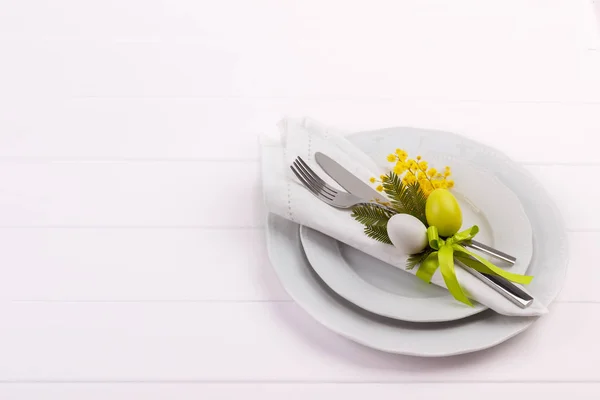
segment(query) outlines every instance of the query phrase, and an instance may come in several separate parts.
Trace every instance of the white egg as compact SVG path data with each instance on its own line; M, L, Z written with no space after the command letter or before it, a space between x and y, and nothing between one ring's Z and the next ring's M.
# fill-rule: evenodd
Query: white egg
M388 235L394 246L406 254L414 254L423 250L427 244L426 226L417 218L409 214L396 214L389 219L387 226Z

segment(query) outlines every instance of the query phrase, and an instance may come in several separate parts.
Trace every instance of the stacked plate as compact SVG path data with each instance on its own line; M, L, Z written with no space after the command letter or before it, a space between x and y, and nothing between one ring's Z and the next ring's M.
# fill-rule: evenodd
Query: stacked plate
M267 239L270 259L286 289L295 301L324 326L354 341L383 351L420 356L445 356L476 351L496 345L527 329L538 318L532 317L509 317L498 314L480 305L470 308L455 301L445 289L424 283L414 276L347 246L321 233L271 214L267 222ZM442 162L452 166L463 209L465 216L464 226L477 224L484 229L478 239L516 256L519 261L511 271L536 276L527 289L547 307L562 287L567 265L567 254L565 232L559 213L539 183L524 169L497 151L452 133L406 128L394 128L356 134L347 138L376 160L383 159L390 150L399 147L417 151L435 164Z

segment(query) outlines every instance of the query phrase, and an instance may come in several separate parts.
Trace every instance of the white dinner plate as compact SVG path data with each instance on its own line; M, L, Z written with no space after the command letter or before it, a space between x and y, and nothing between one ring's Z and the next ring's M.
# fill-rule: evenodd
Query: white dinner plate
M471 307L456 301L448 291L436 285L426 283L406 271L381 261L315 230L302 226L300 230L300 238L307 257L314 270L330 288L345 299L366 310L385 317L414 322L438 322L455 320L473 315L488 308L478 303ZM451 165L456 186L453 191L460 203L463 215L463 230L476 224L480 229L477 240L510 253L517 258L517 263L508 269L512 272L524 274L532 258L532 235L530 223L517 196L490 172L458 159L441 158L422 147L418 152L433 165ZM499 266L507 266L501 261L490 259Z
M476 351L496 345L527 329L538 317L511 317L500 315L489 310L463 319L449 322L427 323L406 322L379 316L364 310L345 300L330 289L318 276L311 267L301 247L298 224L269 213L266 231L269 257L282 283L292 298L320 323L341 335L364 345L388 352L421 356L445 356ZM530 222L533 234L533 255L527 272L536 277L527 288L543 305L548 306L559 292L563 284L568 258L567 254L565 229L559 213L541 185L524 169L497 151L473 141L451 133L410 128L394 128L351 135L349 139L375 159L383 159L390 148L402 147L417 152L424 146L432 151L466 161L491 172L518 196Z

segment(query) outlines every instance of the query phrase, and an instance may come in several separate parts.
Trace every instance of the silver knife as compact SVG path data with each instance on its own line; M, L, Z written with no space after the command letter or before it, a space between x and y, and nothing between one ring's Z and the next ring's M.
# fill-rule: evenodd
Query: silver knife
M321 168L333 179L341 186L350 193L358 197L365 199L378 199L382 201L388 201L380 195L380 194L347 170L338 163L324 154L317 151L315 154L315 159ZM501 277L483 274L471 269L457 260L457 264L484 283L521 308L526 308L533 303L533 298L513 283ZM466 245L495 256L497 256L514 264L515 258L506 254L471 240L471 243Z
M315 160L326 173L348 192L360 198L370 201L376 199L384 202L388 201L368 184L355 176L349 171L334 160L318 151L315 155ZM517 259L505 253L473 240L464 245L467 246L514 265Z
M353 195L366 200L378 200L384 202L388 202L388 200L368 184L355 176L349 171L331 158L320 152L316 152L315 155L315 160L324 171L341 186L347 191Z

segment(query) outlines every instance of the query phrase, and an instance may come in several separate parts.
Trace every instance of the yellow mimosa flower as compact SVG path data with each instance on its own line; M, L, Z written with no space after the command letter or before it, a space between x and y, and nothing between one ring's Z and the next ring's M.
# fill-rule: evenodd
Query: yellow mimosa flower
M404 162L398 161L394 167L393 170L397 175L400 175L406 171L406 166Z
M399 160L403 162L406 161L406 160L408 156L407 152L401 149L396 149L396 155L397 155Z

